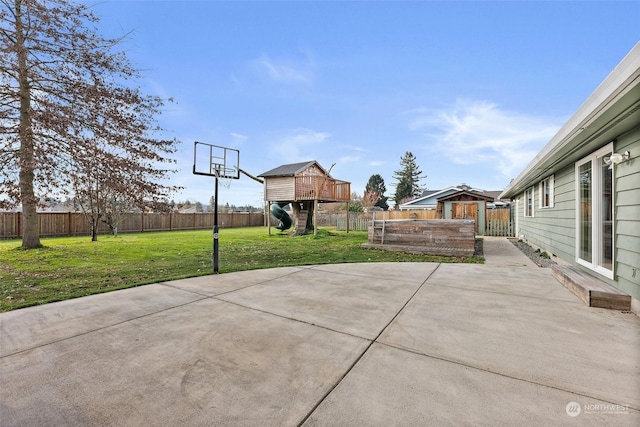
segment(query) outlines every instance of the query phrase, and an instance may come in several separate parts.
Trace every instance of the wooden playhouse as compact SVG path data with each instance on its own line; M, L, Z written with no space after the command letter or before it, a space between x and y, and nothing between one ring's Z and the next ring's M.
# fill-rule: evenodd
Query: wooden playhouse
M317 225L316 217L319 203L340 202L350 203L350 182L334 179L316 160L282 165L259 175L264 181L264 199L268 204L268 209L281 223L277 228L283 230L289 229L285 221L290 215L282 209L288 204L292 205L290 223L296 234L304 234L312 229L317 234ZM268 215L269 234L271 232L271 216Z

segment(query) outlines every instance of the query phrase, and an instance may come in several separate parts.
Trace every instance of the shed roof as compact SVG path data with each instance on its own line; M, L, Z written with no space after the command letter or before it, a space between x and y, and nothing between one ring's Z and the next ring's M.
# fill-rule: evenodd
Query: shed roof
M294 176L311 166L315 164L322 172L329 176L325 170L320 165L316 160L309 161L282 165L271 170L264 172L257 176L262 177L267 177Z
M439 202L444 201L458 197L463 195L468 196L477 200L492 201L496 200L492 195L484 194L474 191L461 190L461 191L447 195L437 199Z

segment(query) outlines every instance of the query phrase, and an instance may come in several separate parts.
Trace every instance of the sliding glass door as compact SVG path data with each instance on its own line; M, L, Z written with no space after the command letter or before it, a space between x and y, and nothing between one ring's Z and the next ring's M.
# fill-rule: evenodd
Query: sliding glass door
M614 222L613 213L613 170L605 161L612 153L612 144L598 151L576 163L576 220L576 252L577 262L608 277L613 279L613 226Z

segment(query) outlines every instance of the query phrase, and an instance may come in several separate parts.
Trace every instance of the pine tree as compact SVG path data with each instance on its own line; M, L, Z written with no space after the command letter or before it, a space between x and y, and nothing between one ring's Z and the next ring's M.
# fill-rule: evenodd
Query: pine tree
M400 204L419 196L423 190L420 186L420 180L424 178L416 162L416 158L411 152L407 151L400 161L401 169L394 171L394 177L397 181L394 198L396 209L399 208Z

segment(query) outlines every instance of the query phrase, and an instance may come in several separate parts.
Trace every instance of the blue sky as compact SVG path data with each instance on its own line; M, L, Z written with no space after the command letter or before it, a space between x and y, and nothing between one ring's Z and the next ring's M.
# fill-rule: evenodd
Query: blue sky
M122 46L144 77L140 82L146 92L174 99L159 120L170 136L182 141L176 156L179 172L172 177L172 183L185 187L174 199L208 202L213 192L213 178L192 175L194 140L240 149L240 168L256 175L286 163L315 160L328 169L333 163L332 177L352 182L352 191L361 194L370 175L379 174L385 179L388 197L394 195L393 175L406 151L412 151L426 178L420 184L431 190L464 183L487 190L501 190L517 175L639 40L640 2L570 2L292 1L106 1L94 5L103 35L114 36L132 32ZM220 203L262 206L262 185L244 176L219 192Z

